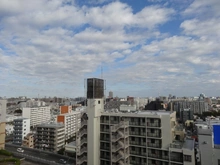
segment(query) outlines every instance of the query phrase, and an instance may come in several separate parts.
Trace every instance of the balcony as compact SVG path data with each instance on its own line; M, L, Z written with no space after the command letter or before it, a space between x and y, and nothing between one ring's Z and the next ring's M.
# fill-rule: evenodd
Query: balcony
M158 153L149 153L148 156L149 157L155 158L162 159L162 155L161 155Z
M147 146L148 147L157 148L161 148L161 144L159 143L151 143L149 142Z
M152 133L148 132L147 135L148 137L152 137L161 138L161 133Z
M161 123L147 123L147 127L154 127L158 128L161 127Z

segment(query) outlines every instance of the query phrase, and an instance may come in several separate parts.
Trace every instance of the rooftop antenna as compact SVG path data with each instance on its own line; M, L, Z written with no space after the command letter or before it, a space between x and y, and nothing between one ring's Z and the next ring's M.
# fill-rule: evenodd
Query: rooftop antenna
M101 79L103 79L103 67L101 65Z

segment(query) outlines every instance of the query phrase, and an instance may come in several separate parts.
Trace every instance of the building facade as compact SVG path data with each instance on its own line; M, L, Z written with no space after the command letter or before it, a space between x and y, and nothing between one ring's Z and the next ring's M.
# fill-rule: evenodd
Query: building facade
M173 101L169 103L171 104L170 107L172 107L171 112L172 110L177 112L184 109L191 109L195 115L195 113L199 114L203 114L201 113L208 111L208 103L204 101L190 101L187 100L183 101Z
M38 107L38 106L36 107L26 107L22 108L22 117L27 118L31 119L30 120L30 126L33 127L37 126L38 125L43 123L47 123L50 122L51 115L50 108L49 106L42 106Z
M104 99L102 98L103 82L99 79L88 79L87 83L87 94L88 102L87 111L82 115L81 128L76 140L76 164L87 165L155 165L195 165L194 152L194 139L184 139L184 130L180 129L176 122L176 112L171 113L164 111L159 111L129 112L123 113L104 110Z
M63 148L64 148L65 144L65 128L63 124L59 123L53 123L49 124L44 124L38 125L36 130L37 130L35 138L35 148L45 150L45 151L56 152Z
M219 165L220 163L220 121L219 123L203 124L197 124L198 140L198 153L197 157L198 163L199 161L201 165L209 165L207 164Z
M28 133L24 138L22 145L23 146L30 148L34 148L34 134L32 133Z
M4 149L5 147L5 136L6 132L5 134L6 120L6 107L7 101L5 100L0 100L0 149Z
M25 136L29 134L27 133L30 133L30 119L26 118L18 118L20 119L15 119L14 121L14 125L13 140L13 144L20 145L22 145L22 143L24 139Z
M78 111L74 111L76 112L72 112L58 115L57 118L57 122L59 123L63 123L65 127L65 140L67 140L75 136L76 134L77 131L78 133L81 123L80 125L81 119L81 113Z

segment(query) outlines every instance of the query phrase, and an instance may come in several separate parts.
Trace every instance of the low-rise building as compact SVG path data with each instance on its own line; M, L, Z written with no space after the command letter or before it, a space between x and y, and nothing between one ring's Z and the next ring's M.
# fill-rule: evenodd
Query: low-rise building
M53 123L49 124L42 124L37 126L35 140L35 148L44 150L52 152L56 152L63 148L64 148L65 144L65 129L64 124L60 123Z
M34 134L32 133L28 133L24 138L22 145L23 146L30 148L34 148Z

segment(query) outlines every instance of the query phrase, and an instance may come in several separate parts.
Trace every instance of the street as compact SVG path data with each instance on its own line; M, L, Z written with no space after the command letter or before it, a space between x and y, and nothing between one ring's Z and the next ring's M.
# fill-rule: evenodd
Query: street
M66 160L68 165L69 164L74 165L75 163L74 159L68 158L65 156L60 155L52 153L50 153L40 150L28 148L23 147L19 146L17 146L10 144L6 144L5 147L6 150L10 152L15 152L20 153L18 152L17 152L17 148L21 148L25 151L21 154L23 154L35 157L40 159L44 159L48 161L59 163L59 160L62 159Z

